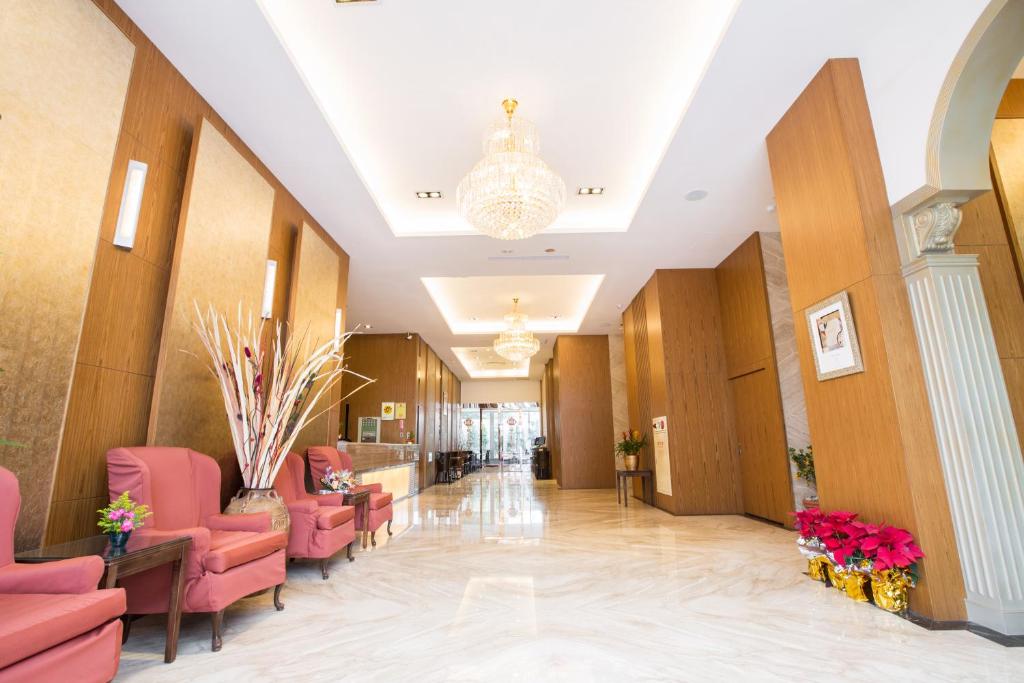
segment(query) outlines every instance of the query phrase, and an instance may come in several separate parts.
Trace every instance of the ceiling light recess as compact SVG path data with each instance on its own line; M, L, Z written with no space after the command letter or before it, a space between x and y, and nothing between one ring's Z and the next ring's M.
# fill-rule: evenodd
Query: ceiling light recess
M440 191L417 191L416 194L417 198L422 199L439 199L443 197L442 192Z
M525 239L542 231L553 223L563 208L566 200L565 182L539 157L539 139L532 123L520 118L513 118L518 102L510 97L501 103L506 113L506 120L492 127L484 143L484 156L458 184L456 198L459 211L475 229L493 238L507 240Z
M513 299L513 311L505 315L507 329L499 334L493 345L494 351L502 357L514 362L520 362L533 356L539 351L540 343L526 327L528 320L527 316L518 312L518 297Z
M605 187L579 187L577 194L586 196L593 195L602 195L604 191Z
M698 201L702 200L707 197L708 193L706 190L700 189L695 189L686 193L684 197L687 201Z

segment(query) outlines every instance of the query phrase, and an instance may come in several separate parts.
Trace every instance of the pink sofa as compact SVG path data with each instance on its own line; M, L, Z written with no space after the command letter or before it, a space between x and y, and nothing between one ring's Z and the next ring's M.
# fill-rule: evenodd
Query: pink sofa
M343 505L342 494L317 495L308 493L305 488L305 465L301 456L295 453L288 453L273 486L287 506L290 518L290 526L287 553L290 560L299 558L319 559L323 580L329 577L327 565L329 559L347 545L349 562L353 560L351 545L356 537L354 507Z
M356 515L356 530L370 530L372 543L376 545L375 532L383 523L387 521L387 534L392 536L391 527L393 516L392 493L384 492L380 483L370 483L354 487L356 492L366 490L370 491L369 512L369 520L363 520L362 510L358 509ZM348 454L331 447L310 447L306 452L315 487L319 485L320 480L324 475L328 466L335 470L352 470L352 461Z
M96 590L104 569L103 561L98 556L84 557L31 565L13 563L13 542L14 528L20 505L18 482L12 473L0 466L0 683L13 683L69 680L88 682L110 681L117 672L121 650L122 625L119 618L125 611L125 592L121 588Z
M171 536L190 535L192 540L185 570L183 612L212 614L212 650L221 650L221 625L225 608L241 598L274 587L274 606L281 611L280 592L285 580L285 549L288 538L284 531L271 531L271 519L268 513L225 515L220 513L220 468L212 458L186 448L160 447L114 448L107 453L109 494L112 500L127 490L133 500L150 506L153 514L136 534ZM121 583L127 591L127 612L134 615L168 612L170 565L124 578Z

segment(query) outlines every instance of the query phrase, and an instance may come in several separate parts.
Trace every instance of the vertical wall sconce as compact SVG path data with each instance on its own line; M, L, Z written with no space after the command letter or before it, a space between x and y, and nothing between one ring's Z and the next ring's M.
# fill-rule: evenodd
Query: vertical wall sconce
M342 335L343 309L341 308L336 308L335 316L334 335L336 340L335 345L335 351L340 350L340 339Z
M267 260L266 266L261 315L263 319L270 319L273 315L273 305L276 276L277 262L274 260Z
M113 242L115 246L132 249L134 244L148 167L146 163L135 160L129 160L126 175Z

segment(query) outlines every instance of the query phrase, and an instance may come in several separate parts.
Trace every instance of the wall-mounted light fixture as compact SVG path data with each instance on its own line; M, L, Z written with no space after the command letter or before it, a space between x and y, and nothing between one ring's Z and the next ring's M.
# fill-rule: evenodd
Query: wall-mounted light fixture
M273 315L273 306L276 278L277 262L274 260L267 260L265 274L264 290L263 291L261 317L264 319L270 319Z
M132 250L137 230L148 166L145 162L129 159L118 217L113 240L113 245Z
M343 317L343 309L339 307L335 312L334 330L335 344L335 352L339 351L341 344L340 339L342 335Z

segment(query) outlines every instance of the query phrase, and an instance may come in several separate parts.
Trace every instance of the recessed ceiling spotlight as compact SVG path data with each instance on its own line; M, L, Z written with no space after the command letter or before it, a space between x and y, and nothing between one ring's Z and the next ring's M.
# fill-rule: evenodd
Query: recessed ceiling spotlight
M555 320L559 319L559 315L555 314L557 315L552 315L551 318Z
M684 196L687 201L698 201L702 200L707 197L708 193L706 190L699 189L695 189L690 191Z
M420 199L438 199L443 197L442 192L438 191L416 191L416 197Z
M505 254L512 254L514 250L510 249L502 249L500 253Z
M364 323L363 327L366 329L372 329L372 325L368 323Z
M579 187L578 190L578 195L599 195L603 194L605 187Z
M771 203L765 206L765 211L768 213L772 213L776 211L776 205L775 203Z
M546 253L555 253L556 251L556 249L552 248L548 248L543 251Z

